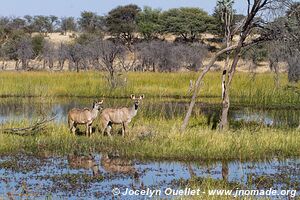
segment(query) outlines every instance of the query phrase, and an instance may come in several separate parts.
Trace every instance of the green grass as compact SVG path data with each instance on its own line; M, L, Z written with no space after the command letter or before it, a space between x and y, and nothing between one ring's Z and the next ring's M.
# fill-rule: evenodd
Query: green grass
M123 138L116 134L111 141L108 137L96 133L90 138L83 136L74 136L70 134L66 125L51 124L46 130L34 136L22 136L0 133L0 139L1 143L0 150L0 154L15 153L22 151L35 153L48 152L61 155L67 154L76 151L83 152L87 152L91 150L102 152L118 151L123 156L127 157L151 160L234 160L253 160L270 159L274 157L278 157L283 158L300 156L299 145L300 147L300 135L298 131L294 130L286 130L263 128L254 131L246 128L236 131L220 132L201 127L190 128L184 135L178 132L180 121L176 120L163 121L156 119L144 120L138 123L144 125L136 125L130 128L130 134ZM18 124L7 124L3 127L14 127ZM114 133L118 133L118 126L115 126ZM25 126L24 122L18 126Z
M206 118L202 115L195 114L189 125L187 132L183 136L178 132L183 116L175 116L170 119L165 119L157 113L153 113L155 109L149 108L148 110L139 112L144 118L136 117L132 123L131 135L125 138L115 136L113 140L96 133L91 139L81 136L73 137L65 124L52 124L44 131L35 136L19 136L0 133L0 154L23 151L30 152L48 151L52 153L64 154L78 150L87 153L91 148L97 151L112 151L117 150L124 156L147 159L196 160L200 159L207 160L263 159L275 157L299 157L300 134L294 129L283 129L269 128L256 125L249 127L245 125L239 126L226 132L220 132L212 130L207 125ZM189 81L196 78L197 73L126 73L127 85L113 90L108 88L103 74L96 72L85 72L81 73L63 72L52 73L46 72L2 72L0 76L0 96L19 96L24 97L31 96L40 97L49 101L53 100L57 97L126 97L133 93L146 95L147 101L160 101L161 97L178 98L189 97L188 91ZM289 84L285 75L280 75L281 85L276 89L272 73L258 74L253 78L250 73L237 73L233 83L231 94L233 103L260 106L287 106L299 108L300 102L299 88L300 84ZM211 103L220 103L220 72L210 72L202 84L199 101L207 101ZM24 126L30 122L19 122L15 124L3 124L4 127ZM189 98L183 98L183 101L189 101Z
M131 93L140 94L145 94L147 98L154 97L174 97L179 98L190 97L191 93L188 93L190 80L195 80L197 73L136 73L127 73L121 77L127 80L127 84L116 89L110 89L107 85L104 74L99 72L83 72L79 73L69 72L58 72L54 73L44 72L2 72L0 75L0 96L16 96L27 97L31 96L44 97L124 97L128 97ZM231 91L232 102L238 104L278 106L282 105L295 107L299 106L300 100L300 83L296 84L288 84L286 74L280 74L281 84L279 88L275 88L274 75L270 73L258 74L254 77L250 73L239 73L236 74ZM209 72L205 78L199 96L201 101L207 101L216 103L220 101L221 88L220 83L221 77L219 72Z

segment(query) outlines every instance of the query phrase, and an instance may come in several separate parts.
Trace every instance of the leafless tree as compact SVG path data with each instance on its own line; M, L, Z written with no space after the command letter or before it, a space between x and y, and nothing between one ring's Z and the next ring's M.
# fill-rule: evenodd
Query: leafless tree
M140 45L141 50L140 52L140 56L139 56L142 61L143 65L147 68L150 68L152 65L152 69L155 73L155 71L175 71L178 66L175 61L173 56L175 52L173 51L171 43L163 41L151 41L151 42Z
M108 78L109 85L113 88L117 87L117 80L116 73L118 69L117 70L117 66L115 62L118 56L118 55L122 54L125 50L125 48L120 44L116 43L106 40L98 40L99 52L99 59L108 73L110 75L106 78Z
M195 104L197 95L200 87L200 84L203 78L213 65L217 58L224 53L228 52L233 51L233 61L231 65L229 70L228 77L224 84L225 84L223 95L222 106L222 113L219 125L220 129L224 129L228 128L228 113L230 105L229 91L236 69L240 56L241 50L246 46L253 45L260 42L269 40L273 39L273 35L270 35L270 33L264 34L262 32L260 36L253 39L250 38L246 40L251 34L254 30L261 29L265 28L264 23L261 23L261 18L257 17L264 11L268 11L274 8L272 3L276 4L279 2L276 0L247 0L248 4L248 10L247 15L241 26L237 29L240 36L237 44L232 45L221 50L215 54L210 61L205 67L205 69L201 72L196 81L194 91L190 105L185 117L184 121L181 127L182 132L185 130L192 112L192 110ZM226 73L225 71L222 73Z
M229 92L231 85L236 69L240 56L241 51L245 45L247 38L255 31L260 31L261 33L260 39L263 41L273 40L274 37L266 25L266 22L262 20L262 13L272 11L280 2L276 0L248 0L248 11L247 16L245 20L241 27L240 36L237 46L233 53L233 61L229 70L228 75L227 81L225 82L225 86L223 95L222 104L222 112L219 125L220 129L228 129L228 115L230 104L230 97Z
M123 70L127 72L130 71L137 71L137 68L136 68L138 61L138 53L134 46L132 46L130 51L123 51L117 56L118 62L120 66Z
M268 44L268 49L269 55L268 53L269 64L270 70L274 72L275 74L274 80L275 80L276 87L279 88L280 81L279 78L279 62L283 60L281 54L281 49L277 47L281 46L275 41Z
M23 70L27 69L28 65L28 63L32 57L33 57L34 53L32 46L31 39L27 37L22 37L18 43L17 46L17 51L16 53L19 60L21 61L22 67Z
M63 70L65 61L68 59L68 46L65 44L61 43L58 48L57 51L57 57L59 65L60 70Z
M74 66L75 68L75 69L78 73L80 70L80 60L81 62L84 58L84 55L85 53L83 45L76 43L74 44L72 44L68 45L68 56L69 66L69 70L73 70Z
M234 35L233 30L233 20L234 12L233 7L234 1L232 0L218 0L217 3L217 7L218 11L220 14L220 16L224 31L224 39L226 48L230 46L232 42L232 39ZM227 70L229 64L230 52L227 52L226 58L223 70Z
M95 69L100 70L105 70L102 65L102 39L98 38L92 38L86 45L86 49L88 56L89 62Z
M187 69L193 71L198 71L202 66L204 58L207 56L208 52L207 47L204 45L200 43L191 43L193 44L185 43L178 43L180 44L173 45L172 50L174 52L173 55L174 55L172 59L174 59L179 66Z
M0 46L0 58L2 62L1 63L1 70L4 70L5 68L5 61L6 57L4 49Z
M138 57L141 63L143 70L162 71L175 71L182 67L191 70L197 71L202 64L202 62L207 53L207 48L203 45L198 43L192 44L185 44L179 43L175 44L163 41L153 41L149 42L144 42L137 45Z
M56 48L55 47L53 43L46 41L44 44L42 51L43 65L44 70L46 68L46 64L48 64L49 69L53 69L54 63L54 62L57 58L57 53L58 53Z

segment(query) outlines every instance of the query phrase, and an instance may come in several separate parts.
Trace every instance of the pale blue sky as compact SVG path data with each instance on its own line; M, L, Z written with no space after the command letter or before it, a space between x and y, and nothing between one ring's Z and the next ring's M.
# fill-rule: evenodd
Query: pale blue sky
M79 17L82 10L83 11L92 11L97 13L101 15L107 14L111 9L119 5L124 5L132 3L142 7L146 5L155 8L160 8L164 10L169 8L182 7L199 7L211 13L212 13L216 0L147 0L82 0L0 0L1 4L0 9L0 16L23 16L27 14L32 15L55 15L60 17L64 16L68 16ZM245 13L246 9L246 0L236 0L235 9L240 13Z

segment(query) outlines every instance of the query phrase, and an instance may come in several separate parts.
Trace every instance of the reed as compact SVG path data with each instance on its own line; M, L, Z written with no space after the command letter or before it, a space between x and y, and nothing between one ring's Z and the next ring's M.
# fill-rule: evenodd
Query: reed
M161 97L180 98L188 100L190 98L189 87L190 80L195 80L197 74L192 72L180 73L160 73L142 72L144 73L134 72L128 73L122 76L124 84L116 89L111 89L107 84L104 74L99 72L83 72L79 73L71 72L57 72L53 73L45 72L2 72L0 75L0 96L5 97L9 96L32 97L105 97L127 97L131 94L145 94L147 98L154 97ZM296 84L288 83L286 74L280 74L280 87L276 87L273 74L267 73L253 75L249 73L244 73L240 72L236 74L231 90L231 102L235 104L243 104L261 106L284 106L299 107L300 99L300 83ZM218 103L220 102L221 89L220 84L221 76L219 72L210 72L204 79L198 100L203 102Z

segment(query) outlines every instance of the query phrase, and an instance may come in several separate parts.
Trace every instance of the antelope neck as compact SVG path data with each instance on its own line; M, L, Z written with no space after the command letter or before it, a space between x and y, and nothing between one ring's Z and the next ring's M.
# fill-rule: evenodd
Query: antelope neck
M99 110L95 108L93 108L91 113L92 113L94 117L97 117Z
M134 105L134 109L137 110L138 110L138 104L135 103Z

